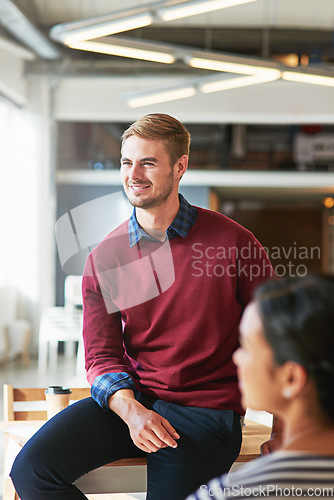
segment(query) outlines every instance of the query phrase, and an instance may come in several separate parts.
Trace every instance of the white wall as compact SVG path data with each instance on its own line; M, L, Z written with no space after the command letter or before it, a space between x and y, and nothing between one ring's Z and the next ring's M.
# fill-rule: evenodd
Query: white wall
M27 105L20 108L5 99L0 100L0 143L1 157L0 180L1 189L0 198L0 223L2 242L0 254L2 265L0 272L0 285L13 287L17 290L19 299L18 318L31 320L33 327L33 345L36 347L40 312L44 306L53 305L54 291L54 215L55 201L50 152L50 95L48 81L31 82L27 87Z
M23 76L24 66L24 62L21 58L13 56L0 50L0 66L1 70L0 75L0 92L14 102L20 105L25 104L26 100L26 83Z
M32 308L34 329L33 334L32 349L37 351L38 330L41 311L46 307L54 306L55 290L55 260L56 256L55 241L55 232L54 228L56 215L56 203L54 171L53 161L54 157L53 147L54 125L52 114L52 90L47 79L29 82L28 91L28 104L24 111L25 118L33 131L33 142L32 146L34 153L31 159L31 167L35 173L35 180L30 197L30 202L32 202L34 195L35 217L31 224L36 223L37 227L35 234L36 254L35 258L36 266L33 278L37 285L36 301Z
M57 119L62 120L131 121L149 112L167 112L186 122L201 123L263 123L282 124L315 123L330 124L334 123L334 88L314 85L293 83L280 80L272 83L208 94L198 94L191 98L133 109L129 108L122 97L124 93L147 90L159 87L167 88L172 85L176 85L184 81L184 78L160 77L107 77L103 78L68 78L60 81L55 93L55 115Z

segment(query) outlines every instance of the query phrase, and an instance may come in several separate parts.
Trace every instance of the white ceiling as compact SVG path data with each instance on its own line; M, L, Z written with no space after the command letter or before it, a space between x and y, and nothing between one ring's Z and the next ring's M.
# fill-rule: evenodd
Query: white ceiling
M334 71L334 0L259 0L251 3L167 23L156 23L152 26L123 34L130 37L181 44L190 47L260 57L270 57L295 52L300 55L318 56L318 65ZM27 61L25 69L26 78L46 76L59 83L56 94L56 108L59 119L67 119L71 116L79 120L95 119L106 120L110 113L131 120L137 111L130 110L124 101L124 92L146 91L159 87L182 83L185 78L202 76L201 70L194 70L180 60L170 65L140 61L70 49L53 41L63 57L55 61L48 61L37 57L35 61ZM333 123L334 110L333 89L303 84L280 81L216 94L201 95L181 101L163 104L159 107L182 115L181 119L188 121L243 123ZM121 4L123 10L167 2L150 0L54 0L0 0L0 16L2 4L11 1L17 5L37 28L47 36L51 27L57 24L119 12ZM102 85L108 96L112 96L110 105L98 88ZM83 96L95 95L94 101L88 96L82 109ZM99 106L95 101L101 93L103 98ZM182 0L167 0L178 4ZM17 34L12 30L11 37Z
M334 30L334 0L258 0L257 2L233 7L202 15L197 15L182 20L170 22L169 26L188 26L255 27L262 28L268 26L272 28L299 28L321 30ZM149 5L154 2L142 0L122 0L122 2L115 0L58 0L54 1L48 0L17 0L16 4L22 7L41 27L49 27L55 24L102 15L108 13L114 13L135 7Z

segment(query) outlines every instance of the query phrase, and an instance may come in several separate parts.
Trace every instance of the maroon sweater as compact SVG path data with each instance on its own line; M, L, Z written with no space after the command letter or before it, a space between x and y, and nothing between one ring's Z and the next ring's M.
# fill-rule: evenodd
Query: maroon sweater
M220 409L232 409L243 415L237 381L236 368L232 360L232 354L238 346L238 327L242 312L251 298L253 290L263 279L272 276L272 267L262 247L250 232L225 216L198 207L198 217L185 238L179 236L164 243L142 240L130 249L128 234L128 222L124 223L106 237L91 253L86 265L83 281L84 309L84 340L85 344L87 377L91 384L98 375L114 372L126 372L131 375L137 386L143 393L171 402L186 406L195 406Z

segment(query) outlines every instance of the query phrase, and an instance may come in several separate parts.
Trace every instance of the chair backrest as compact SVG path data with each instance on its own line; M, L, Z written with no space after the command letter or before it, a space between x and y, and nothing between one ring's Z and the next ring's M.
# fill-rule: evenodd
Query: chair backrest
M65 307L70 313L77 312L82 310L83 301L82 294L82 276L70 275L65 277L64 288L64 303Z
M4 420L7 421L42 420L47 420L45 393L44 394L45 388L15 388L11 385L5 384L3 388L4 406ZM76 401L90 396L90 387L85 388L71 388L71 401Z

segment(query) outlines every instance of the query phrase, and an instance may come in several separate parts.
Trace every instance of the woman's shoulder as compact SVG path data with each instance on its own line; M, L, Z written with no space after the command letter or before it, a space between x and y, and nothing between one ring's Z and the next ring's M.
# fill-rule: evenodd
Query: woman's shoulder
M245 499L250 500L256 497L267 496L283 497L288 496L307 496L307 491L313 488L313 492L317 488L331 488L334 496L334 456L323 456L305 453L278 451L272 454L264 456L254 460L223 476L213 479L207 485L202 485L198 491L198 496L189 497L189 500L216 500L231 497L237 497L241 500ZM316 494L321 498L323 494Z
M304 473L306 469L311 472L313 469L317 471L324 469L328 469L334 471L334 456L325 456L302 452L286 451L277 451L277 452L261 457L246 464L235 471L224 476L224 481L225 485L239 483L254 482L255 477L259 483L259 478L263 481L273 476L277 478L282 477L289 477L289 475L296 474L301 471ZM334 474L332 477L334 484Z

